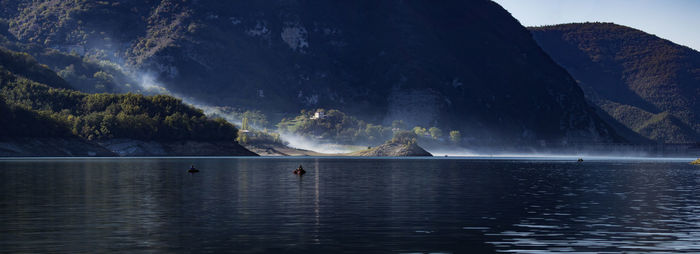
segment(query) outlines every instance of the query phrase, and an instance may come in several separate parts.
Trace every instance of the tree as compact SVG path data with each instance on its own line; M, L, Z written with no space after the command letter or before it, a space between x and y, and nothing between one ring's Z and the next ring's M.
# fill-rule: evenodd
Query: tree
M411 144L416 143L416 139L417 139L416 135L414 132L406 131L400 131L395 134L391 141L392 143L403 144Z
M424 136L427 131L425 128L419 126L415 126L413 129L413 131L416 135L420 136Z
M392 123L392 128L400 129L404 129L406 128L404 122L401 120L394 120Z
M436 127L431 127L429 130L429 132L432 138L437 140L437 139L441 138L443 134L442 135L442 130Z
M449 132L450 138L451 141L455 143L459 143L461 140L461 134L460 132L456 130L453 130Z
M242 115L243 118L247 118L249 122L252 122L253 128L264 128L268 125L268 121L266 116L260 111L258 110L253 111L247 110L249 111L245 111Z
M249 130L249 126L248 119L247 117L243 117L241 127L242 130Z
M368 140L372 141L382 135L381 133L382 127L379 125L367 124L366 126L365 133Z
M247 144L249 139L247 133L243 130L239 130L237 139L236 139L239 143L243 144Z

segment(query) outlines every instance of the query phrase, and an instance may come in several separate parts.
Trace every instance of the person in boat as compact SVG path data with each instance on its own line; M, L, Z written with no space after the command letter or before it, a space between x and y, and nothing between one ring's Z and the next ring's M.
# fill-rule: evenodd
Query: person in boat
M295 174L301 175L305 173L305 171L302 166L303 165L299 165L299 167L294 171L294 175Z
M190 169L187 171L192 173L193 172L199 172L199 170L198 170L193 166L195 165L191 165Z

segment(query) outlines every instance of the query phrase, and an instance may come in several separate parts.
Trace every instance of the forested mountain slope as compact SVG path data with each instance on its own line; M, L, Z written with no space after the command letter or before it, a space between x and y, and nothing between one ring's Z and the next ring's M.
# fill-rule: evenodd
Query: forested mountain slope
M388 125L394 120L404 120L408 125L437 126L443 129L460 130L470 142L513 144L587 142L609 142L619 139L586 102L581 90L567 72L550 59L533 40L529 32L496 3L486 0L428 2L424 1L177 1L173 0L153 1L5 1L1 4L13 9L2 12L10 34L23 43L32 43L59 50L123 63L131 68L153 74L174 93L213 105L226 105L259 109L279 119L297 114L300 109L320 108L337 108L370 122Z
M0 141L23 141L12 144L0 145L0 155L12 155L14 147L20 155L88 155L88 150L105 155L109 155L107 150L97 144L118 139L125 139L143 142L163 142L167 143L192 141L205 142L227 142L229 148L241 154L253 154L234 143L238 130L232 125L221 119L210 119L199 110L184 104L178 99L166 95L148 96L132 94L88 94L65 88L66 83L52 71L40 65L30 55L0 48L0 116ZM37 154L32 154L33 147L16 148L34 142L26 140L32 138L50 138L49 143L62 142L68 146L78 144L79 148L61 147L67 151L37 151ZM42 84L39 80L49 80L52 85ZM163 155L170 155L165 149ZM185 152L186 155L197 151Z
M650 139L670 143L700 142L700 52L674 43L636 29L609 23L580 23L530 28L533 35L542 48L571 73L583 89L587 97L615 119L629 128Z

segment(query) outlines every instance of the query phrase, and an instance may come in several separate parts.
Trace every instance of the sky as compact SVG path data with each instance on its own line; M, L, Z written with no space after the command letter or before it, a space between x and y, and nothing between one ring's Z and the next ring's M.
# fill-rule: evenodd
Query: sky
M694 49L700 51L700 0L555 0L493 0L509 11L523 26L536 26L578 22L610 22L635 28L657 36Z

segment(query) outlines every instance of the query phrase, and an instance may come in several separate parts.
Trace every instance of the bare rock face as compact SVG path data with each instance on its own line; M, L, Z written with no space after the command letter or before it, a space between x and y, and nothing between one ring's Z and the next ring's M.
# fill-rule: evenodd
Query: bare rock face
M167 142L145 141L127 139L117 139L96 143L77 138L40 138L32 137L30 138L17 138L0 140L0 157L24 157L45 156L68 157L82 157L139 156L259 156L236 143L230 142L175 141Z
M101 156L117 156L113 152L97 144L85 141L79 138L13 138L0 141L0 157L22 157L45 156L78 156L82 157Z
M114 139L99 143L103 146L114 153L120 156L257 156L257 155L236 143L230 142L177 141L162 142L152 141L145 141L129 139Z

